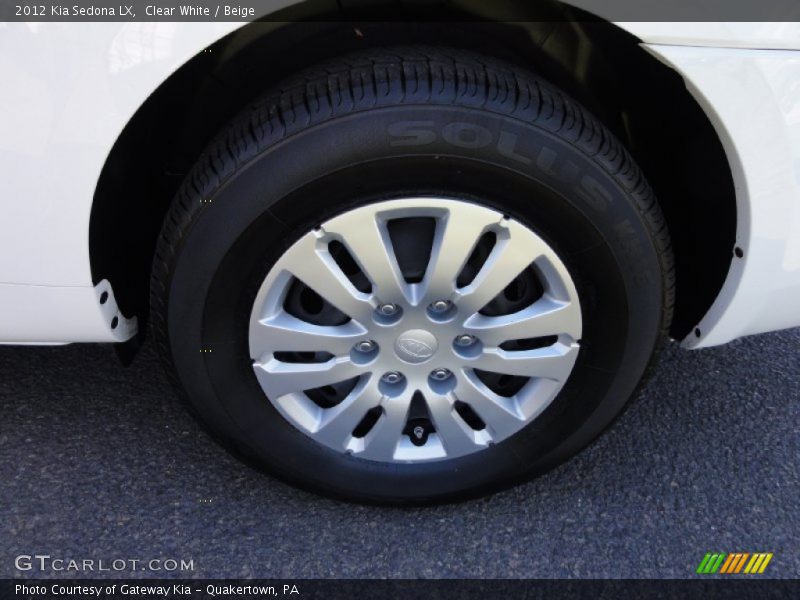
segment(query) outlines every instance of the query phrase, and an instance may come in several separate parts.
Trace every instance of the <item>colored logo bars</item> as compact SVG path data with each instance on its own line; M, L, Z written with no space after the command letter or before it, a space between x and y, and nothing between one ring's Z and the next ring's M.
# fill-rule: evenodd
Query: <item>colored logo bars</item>
M773 557L773 553L707 553L699 565L696 571L699 574L713 574L717 573L724 574L762 574Z

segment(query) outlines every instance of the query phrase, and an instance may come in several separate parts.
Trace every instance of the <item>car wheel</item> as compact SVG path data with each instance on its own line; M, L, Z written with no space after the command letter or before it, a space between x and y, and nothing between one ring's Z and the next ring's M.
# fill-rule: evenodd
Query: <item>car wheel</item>
M601 432L623 408L662 341L671 316L673 289L672 257L665 223L649 186L631 158L609 131L563 92L526 71L482 56L443 48L400 48L370 51L334 60L300 74L248 107L208 148L181 188L163 225L152 274L152 314L157 341L174 379L196 413L223 442L280 477L321 493L369 502L432 502L484 494L545 471L578 451Z

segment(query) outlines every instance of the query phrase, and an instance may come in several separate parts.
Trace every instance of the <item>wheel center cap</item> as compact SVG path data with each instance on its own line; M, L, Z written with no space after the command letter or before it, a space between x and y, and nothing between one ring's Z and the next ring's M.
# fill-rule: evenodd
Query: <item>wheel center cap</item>
M413 364L423 363L428 360L434 355L438 348L438 342L435 336L428 331L420 329L413 329L402 333L397 339L395 343L395 351L398 357L405 362Z

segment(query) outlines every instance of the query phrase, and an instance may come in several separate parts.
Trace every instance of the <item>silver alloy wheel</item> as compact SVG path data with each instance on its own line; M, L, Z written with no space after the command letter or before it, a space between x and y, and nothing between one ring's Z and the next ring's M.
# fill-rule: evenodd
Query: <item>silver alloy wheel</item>
M566 267L549 245L526 226L490 208L462 200L421 197L378 202L347 211L302 236L278 260L259 289L250 318L249 345L255 373L264 393L285 419L315 441L340 452L381 462L414 462L454 458L479 451L514 434L534 420L553 401L571 373L577 357L582 326L578 295ZM409 284L401 273L387 224L392 220L419 217L435 219L435 230L427 268L421 281ZM299 280L349 318L342 325L315 325L290 314L283 305L294 281ZM545 291L527 307L498 317L481 314L482 309L531 265ZM456 282L481 237L493 232L495 243L473 280L459 288ZM334 241L344 246L371 285L369 292L359 291L337 262L329 246ZM478 375L483 372L528 378L522 387L509 397L494 392ZM347 381L354 382L344 399L326 408L313 401L306 392ZM408 428L412 400L421 396L429 417L430 431L421 425ZM500 347L510 341L550 338L545 343L511 350ZM283 359L284 354L309 352L309 362ZM366 422L368 431L356 431Z

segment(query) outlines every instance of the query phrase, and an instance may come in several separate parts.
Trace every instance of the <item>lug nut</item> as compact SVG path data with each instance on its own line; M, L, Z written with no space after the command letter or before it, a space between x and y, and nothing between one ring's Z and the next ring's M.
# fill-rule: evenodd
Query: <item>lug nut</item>
M393 384L397 383L402 380L403 376L401 373L393 371L385 373L382 377L382 380L386 383Z
M463 347L469 346L476 342L476 338L474 336L467 334L463 334L456 337L455 341L456 345Z
M376 347L376 343L370 340L364 340L366 341L361 341L356 344L356 350L363 353L368 353L374 350Z
M451 302L447 300L438 300L431 303L430 308L432 312L439 313L443 313L447 311L451 306Z
M439 381L444 381L450 377L451 373L448 369L443 368L437 369L431 372L431 376L434 380Z
M389 316L394 315L398 310L398 306L394 304L390 303L379 305L378 310L382 315Z

